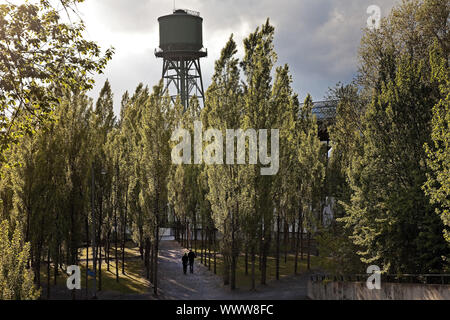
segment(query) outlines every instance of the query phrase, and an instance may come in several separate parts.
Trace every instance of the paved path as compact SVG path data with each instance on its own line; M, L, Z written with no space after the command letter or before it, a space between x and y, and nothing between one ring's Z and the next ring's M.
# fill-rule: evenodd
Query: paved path
M297 300L306 299L306 291L307 275L299 276L286 277L279 281L274 281L270 282L265 286L259 286L256 291L240 290L233 292L227 287L224 287L220 277L212 273L198 261L195 262L194 270L194 274L190 274L184 275L182 271L181 258L184 251L176 241L162 241L160 245L159 270L159 299L180 300L239 300L243 299L252 300Z

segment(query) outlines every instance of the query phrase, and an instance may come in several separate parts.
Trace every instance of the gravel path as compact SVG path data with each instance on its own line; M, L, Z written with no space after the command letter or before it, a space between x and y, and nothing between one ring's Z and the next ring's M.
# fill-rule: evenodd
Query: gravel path
M249 300L299 300L306 299L306 286L308 275L286 277L279 281L273 281L264 286L257 287L256 291L238 290L231 292L228 287L224 287L220 277L212 273L198 261L195 262L194 270L194 274L190 274L184 275L182 270L181 259L184 251L176 241L162 241L160 245L159 270L159 299L180 300L240 300L244 299Z

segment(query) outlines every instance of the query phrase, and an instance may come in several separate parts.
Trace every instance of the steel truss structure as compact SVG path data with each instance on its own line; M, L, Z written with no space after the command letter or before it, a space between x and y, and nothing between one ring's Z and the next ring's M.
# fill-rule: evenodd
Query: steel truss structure
M193 96L197 97L204 106L205 96L200 62L200 58L207 56L207 52L200 51L196 52L178 52L174 51L166 52L160 51L155 53L156 57L163 58L162 78L164 82L164 93L169 92L172 102L175 103L179 95L182 104L186 111L189 106L190 100Z

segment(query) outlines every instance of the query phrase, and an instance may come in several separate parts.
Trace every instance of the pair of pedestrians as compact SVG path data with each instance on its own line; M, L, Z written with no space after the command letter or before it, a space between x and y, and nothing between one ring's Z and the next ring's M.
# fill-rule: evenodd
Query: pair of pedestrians
M183 272L185 274L187 273L187 269L188 263L190 268L190 273L193 273L194 261L196 257L196 254L191 250L190 249L189 253L185 253L183 257L182 256Z

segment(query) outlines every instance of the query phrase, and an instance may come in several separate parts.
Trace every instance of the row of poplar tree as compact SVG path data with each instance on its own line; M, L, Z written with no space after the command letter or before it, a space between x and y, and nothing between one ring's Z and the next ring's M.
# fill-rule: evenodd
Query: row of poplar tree
M336 272L341 274L362 272L367 265L378 265L384 273L395 275L410 274L448 273L450 258L449 236L450 218L449 124L450 80L449 75L450 31L449 23L450 5L448 1L426 0L422 1L404 1L393 8L389 16L383 19L379 30L366 31L362 39L359 51L360 64L357 78L351 84L338 86L330 91L330 98L338 101L335 123L330 128L330 137L333 147L333 154L327 167L327 194L336 200L335 212L336 222L318 235L323 255Z
M95 104L86 96L89 80L77 87L76 60L63 79L68 85L33 94L34 101L46 99L42 113L19 113L9 140L2 141L0 229L0 293L2 298L36 298L39 294L32 282L40 286L41 267L46 267L48 287L64 266L89 262L80 260L80 249L85 247L88 255L92 242L96 244L94 263L101 289L101 265L115 259L117 281L125 265L124 250L128 234L139 247L148 277L157 293L158 283L157 263L160 227L176 226L187 246L192 246L192 230L200 229L205 236L215 240L216 249L223 258L224 283L235 289L238 259L244 259L252 277L252 288L256 285L256 265L260 270L260 283L266 283L268 256L275 255L277 279L279 275L282 248L286 251L286 234L292 238L296 273L299 256L303 257L303 239L316 238L322 264L337 273L363 273L366 265L377 264L387 273L436 273L448 271L449 245L449 67L449 3L441 0L410 1L397 5L377 30L366 30L360 49L360 69L354 83L330 90L330 96L337 104L335 121L329 125L332 153L320 141L311 96L302 105L293 91L288 66L275 67L274 28L268 21L244 40L244 57L238 60L236 44L231 36L215 65L215 71L202 109L194 97L186 111L179 100L173 104L160 83L151 91L141 83L132 95L125 93L122 98L120 116L115 118L110 84L106 82ZM226 129L280 129L280 170L276 176L261 176L261 165L174 165L171 160L172 134L180 125L193 133L193 121L201 121L204 128ZM324 227L321 213L330 198L334 200L334 222ZM105 66L86 64L80 67L81 73ZM62 81L49 71L49 82ZM12 101L28 94L18 92ZM308 242L308 268L311 247ZM11 88L2 83L4 92ZM29 104L39 110L39 103Z

